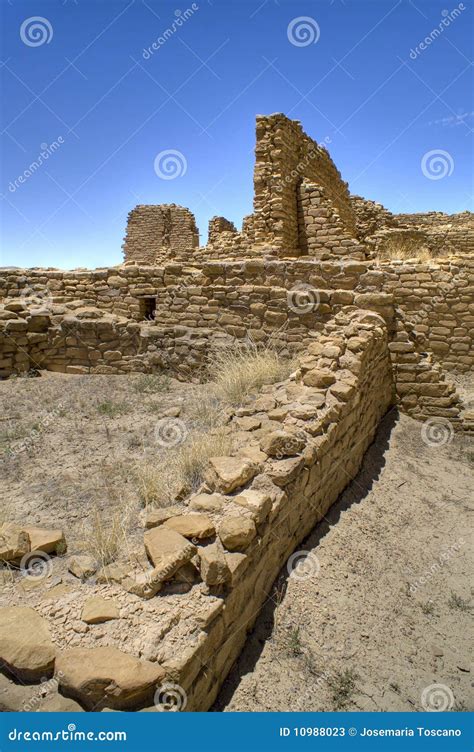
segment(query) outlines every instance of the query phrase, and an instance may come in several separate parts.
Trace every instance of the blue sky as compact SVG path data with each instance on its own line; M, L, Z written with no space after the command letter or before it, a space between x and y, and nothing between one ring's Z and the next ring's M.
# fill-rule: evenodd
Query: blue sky
M204 244L209 217L219 213L240 224L243 216L252 211L255 114L282 112L299 121L315 140L325 143L352 192L381 202L394 212L437 210L452 212L473 209L472 140L474 123L472 50L473 20L471 4L432 0L199 0L193 4L187 0L0 0L2 37L0 73L3 93L1 119L1 203L2 239L0 265L73 267L91 267L122 263L121 249L128 211L138 203L178 203L189 207L195 214ZM34 171L25 173L45 147L49 155ZM156 157L160 153L179 152L173 163Z

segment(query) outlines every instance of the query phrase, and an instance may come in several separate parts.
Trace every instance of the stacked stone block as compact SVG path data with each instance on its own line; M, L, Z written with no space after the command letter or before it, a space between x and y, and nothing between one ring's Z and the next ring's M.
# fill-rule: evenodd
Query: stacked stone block
M353 237L355 233L355 219L350 200L347 184L342 181L341 176L325 148L317 144L304 133L299 122L290 120L281 113L268 116L257 116L257 139L254 178L254 223L256 243L274 245L278 250L280 256L297 256L301 253L298 230L298 188L303 179L321 185L337 211L347 233Z
M297 187L298 227L298 239L300 255L308 255L327 260L335 257L346 258L365 259L364 247L347 232L336 208L324 188L316 184L304 181Z
M152 265L167 260L191 257L193 250L199 246L199 236L194 216L188 209L174 204L168 205L140 205L136 207L129 213L124 248L125 262L133 262Z

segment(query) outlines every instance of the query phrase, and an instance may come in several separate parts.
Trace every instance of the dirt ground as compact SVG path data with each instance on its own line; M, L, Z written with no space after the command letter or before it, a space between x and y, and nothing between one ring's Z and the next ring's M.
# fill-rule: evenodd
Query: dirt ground
M474 446L471 440L457 435L443 446L428 446L422 439L421 424L392 410L385 418L375 441L367 453L361 472L299 549L310 552L297 577L282 572L244 650L224 686L214 711L422 711L427 705L456 710L474 710L474 669L469 652L472 641L472 532Z
M441 697L455 710L473 709L473 669L468 653L472 614L470 515L473 504L473 441L456 434L451 441L435 447L423 440L422 425L393 411L387 415L357 477L300 549L310 553L295 577L282 572L242 654L223 687L214 711L423 710L422 693L434 684L442 684ZM45 372L40 378L17 378L0 383L0 518L65 529L69 554L81 551L97 512L106 523L116 508L131 508L129 535L141 545L143 529L138 523L143 503L137 467L157 461L161 450L156 440L156 424L164 415L180 416L188 427L203 428L209 416L203 414L201 389L162 378L139 375L80 377ZM126 596L127 627L138 634L131 648L139 655L157 623L157 614ZM49 587L72 588L62 557L57 557ZM105 637L120 647L127 634L112 624ZM69 601L61 612L47 604L41 612L53 620L65 620ZM57 644L73 644L80 638L64 631ZM143 635L137 632L144 615L149 617ZM77 588L59 597L77 600ZM7 584L3 597L9 602L11 586ZM433 703L440 699L436 689Z
M138 515L143 506L141 468L155 465L164 449L157 439L157 424L167 415L178 419L178 429L182 425L189 431L198 428L205 416L199 416L200 387L181 383L163 376L132 374L128 376L100 375L81 377L43 371L38 378L14 378L0 383L0 470L3 479L0 489L0 511L3 519L48 527L64 528L70 553L81 552L87 539L91 522L109 524L111 516L117 510L127 517L129 535L139 534Z

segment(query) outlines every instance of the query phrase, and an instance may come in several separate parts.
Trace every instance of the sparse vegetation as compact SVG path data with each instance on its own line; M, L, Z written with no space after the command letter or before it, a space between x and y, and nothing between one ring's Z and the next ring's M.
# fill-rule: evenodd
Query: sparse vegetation
M171 379L167 374L163 374L142 374L133 382L133 388L136 393L153 395L159 393L164 393L169 391L171 384Z
M414 258L422 262L429 262L432 258L429 247L423 243L423 239L412 235L393 233L378 247L378 260L383 261L402 260Z
M287 649L290 654L291 655L296 657L301 655L303 651L300 632L300 626L295 626L297 627L292 627L289 631L287 641Z
M167 506L182 495L196 490L202 482L203 474L210 457L223 455L229 452L231 447L230 440L224 429L218 429L211 433L206 433L195 431L189 433L182 445L166 450L160 461L154 467L148 462L142 463L137 469L137 477L141 502L145 505Z
M291 372L291 362L282 356L272 344L261 345L252 342L243 344L238 344L231 347L215 348L211 353L209 370L217 397L225 404L240 405L247 395L265 385L274 383L286 379Z
M334 709L339 710L345 708L351 700L356 688L356 682L359 677L357 673L351 669L347 669L342 672L338 672L329 678L328 682L332 695L331 697Z
M111 514L105 514L98 511L92 514L92 518L83 531L84 539L80 548L91 555L99 562L101 566L106 566L118 558L123 546L126 546L127 536L127 531L129 526L131 514L131 509L124 507Z
M110 418L114 418L129 412L129 406L125 403L118 403L111 401L106 401L98 405L97 409L100 415L106 416Z
M448 605L451 609L455 610L459 610L464 612L468 612L472 609L468 601L464 599L456 593L452 592L448 601Z
M420 604L423 614L428 615L433 615L434 613L434 605L431 601L427 601L427 602Z

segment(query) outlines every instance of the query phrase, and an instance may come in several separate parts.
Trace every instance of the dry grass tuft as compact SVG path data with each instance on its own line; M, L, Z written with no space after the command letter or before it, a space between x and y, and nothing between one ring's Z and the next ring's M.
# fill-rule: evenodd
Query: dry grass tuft
M227 454L231 448L231 442L227 433L221 428L209 433L197 431L190 432L182 445L167 450L160 459L157 465L151 466L148 461L138 466L136 470L140 499L144 506L170 506L176 499L195 491L202 483L204 471L211 457Z
M111 515L102 513L96 510L83 529L83 539L80 545L81 551L94 557L99 564L103 567L120 558L124 550L128 550L128 544L130 524L133 512L131 505L124 505Z
M388 261L414 259L424 263L431 261L433 257L428 246L424 245L421 239L411 237L393 235L379 248L377 261Z
M290 360L284 358L272 344L261 345L252 342L243 344L238 343L228 347L216 348L211 352L209 371L216 394L223 404L240 405L249 394L263 386L284 380L290 375L292 368Z

